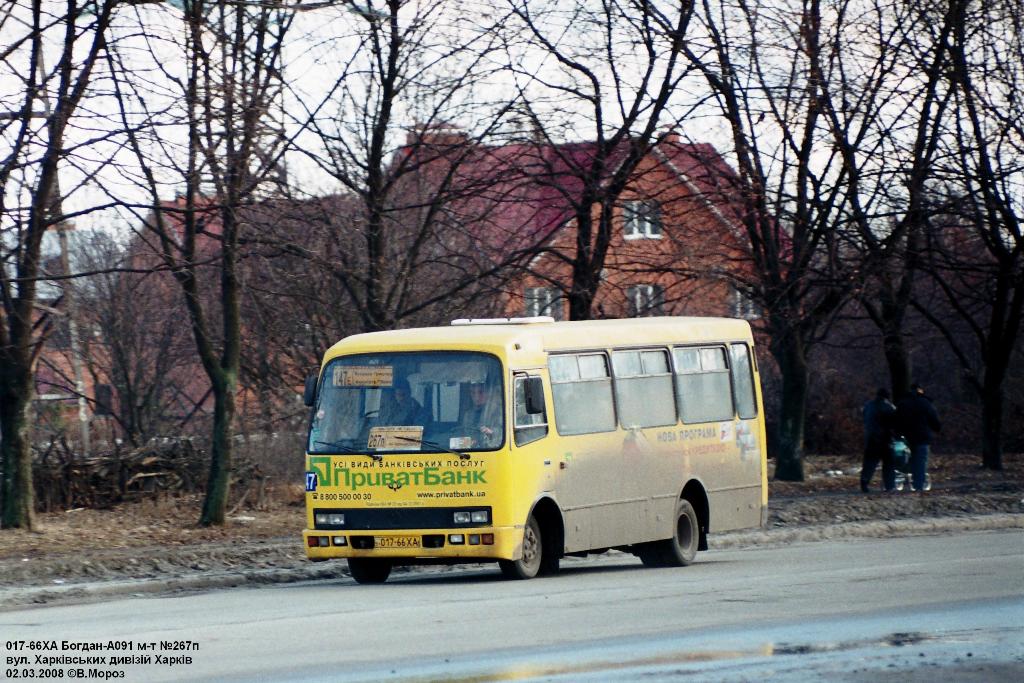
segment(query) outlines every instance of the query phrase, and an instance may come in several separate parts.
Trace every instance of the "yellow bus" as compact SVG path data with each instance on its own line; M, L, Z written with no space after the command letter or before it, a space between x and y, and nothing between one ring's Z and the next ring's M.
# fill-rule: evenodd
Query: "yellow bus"
M437 562L497 562L505 576L524 579L557 572L561 558L616 549L634 554L649 566L683 566L692 562L698 550L706 550L709 533L764 525L768 507L763 405L750 328L745 321L719 318L663 317L646 319L558 322L545 318L454 321L451 326L360 334L343 339L326 352L319 374L306 381L305 401L312 409L306 456L307 527L303 532L308 559L347 558L352 577L359 583L384 583L395 565Z

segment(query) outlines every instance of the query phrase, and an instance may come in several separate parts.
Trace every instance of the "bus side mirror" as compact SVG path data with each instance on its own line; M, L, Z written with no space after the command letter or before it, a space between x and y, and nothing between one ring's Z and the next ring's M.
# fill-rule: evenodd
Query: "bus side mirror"
M541 377L534 376L526 377L524 388L525 392L526 412L532 415L545 413L545 400L543 392L543 382Z
M314 374L306 377L305 382L303 398L304 404L308 407L312 407L315 403L318 375Z

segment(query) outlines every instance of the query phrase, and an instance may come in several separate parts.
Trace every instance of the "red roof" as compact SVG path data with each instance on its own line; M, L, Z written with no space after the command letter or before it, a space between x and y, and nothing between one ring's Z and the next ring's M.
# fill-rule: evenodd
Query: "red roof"
M437 186L448 172L454 172L452 200L445 207L451 217L486 250L499 257L543 243L574 218L588 178L595 173L602 183L610 180L630 149L628 140L606 153L600 173L593 167L601 161L596 141L553 144L527 142L503 145L474 145L464 136L447 132L425 134L421 139L413 138L391 166L393 174L405 173L413 183L410 187ZM738 201L738 176L711 144L682 144L675 135L670 135L650 153L656 161L667 166L694 193L705 199L729 227L739 226L743 213L742 203ZM341 211L339 204L352 204L354 197L335 196L301 202L280 202L275 209L262 205L246 210L257 215L279 210L295 218L325 210L330 214L358 214L358 205ZM221 229L219 207L206 198L195 207L205 219L198 246L201 252L210 248L209 240L218 236ZM185 201L180 198L161 204L173 236L179 243L183 235ZM431 199L414 190L404 192L400 190L393 193L410 206Z
M545 240L574 217L588 177L597 171L592 167L601 161L597 142L578 142L554 145L523 143L498 146L478 146L467 153L458 170L457 184L464 188L477 187L476 191L467 191L462 208L467 217L486 217L482 220L467 220L466 225L490 248L505 252L529 247ZM742 208L736 201L738 177L711 144L681 144L673 137L656 146L655 159L666 165L717 209L723 220L732 225L739 224ZM602 183L610 180L628 152L628 145L623 143L605 156L604 167L597 176Z

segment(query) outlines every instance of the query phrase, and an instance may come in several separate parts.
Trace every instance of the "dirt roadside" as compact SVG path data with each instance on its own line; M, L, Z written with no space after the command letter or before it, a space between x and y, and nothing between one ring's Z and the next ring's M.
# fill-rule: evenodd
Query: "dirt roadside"
M263 509L238 510L223 528L199 528L195 524L201 502L193 497L169 498L126 505L110 510L76 510L42 515L36 532L0 530L0 609L30 604L98 600L111 596L336 577L348 574L345 562L308 563L300 543L304 517L300 492L293 500L276 502ZM769 482L769 524L766 529L712 536L712 548L814 541L847 537L870 537L941 533L945 531L1024 528L1024 454L1005 456L1006 471L998 473L979 469L976 457L944 455L934 456L931 469L934 489L926 494L859 493L859 459L852 456L815 456L807 459L805 483Z

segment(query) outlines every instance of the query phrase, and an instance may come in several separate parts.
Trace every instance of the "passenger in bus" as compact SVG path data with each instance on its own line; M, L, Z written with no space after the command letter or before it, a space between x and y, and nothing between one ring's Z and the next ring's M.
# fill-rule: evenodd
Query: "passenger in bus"
M412 397L408 381L402 377L395 381L391 390L385 394L377 421L380 426L425 426L429 420L429 416L420 404Z
M488 384L483 382L470 384L470 404L464 411L459 424L459 431L464 434L473 438L473 446L491 447L499 445L502 440L502 425L501 400L495 388Z

